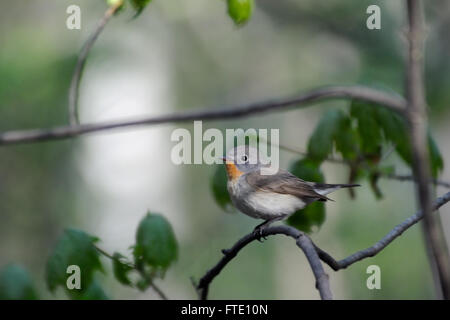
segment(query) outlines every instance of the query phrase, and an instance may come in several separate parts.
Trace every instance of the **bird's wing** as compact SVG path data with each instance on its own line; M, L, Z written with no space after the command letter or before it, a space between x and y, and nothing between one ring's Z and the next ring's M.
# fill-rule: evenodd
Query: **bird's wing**
M325 201L330 199L316 192L311 184L295 176L287 171L281 170L273 175L262 175L257 171L245 174L245 177L249 185L260 191L265 191L293 195L299 198L308 198Z

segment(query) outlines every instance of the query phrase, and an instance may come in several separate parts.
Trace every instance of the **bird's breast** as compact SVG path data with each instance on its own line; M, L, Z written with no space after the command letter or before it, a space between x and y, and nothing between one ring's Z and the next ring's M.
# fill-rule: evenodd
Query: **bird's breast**
M236 165L232 162L230 161L226 161L225 165L228 177L228 180L232 181L236 181L241 175L242 177L243 172L238 169Z
M293 196L294 195L276 193L272 192L257 191L250 194L247 201L249 206L262 215L267 216L285 216L290 215L299 210L305 207L306 203L297 197Z
M272 192L260 191L249 188L247 184L242 182L240 178L236 180L228 182L228 190L233 204L242 212L254 218L267 219L271 219L275 217L292 215L296 211L305 207L306 203L294 196L287 194L281 194Z

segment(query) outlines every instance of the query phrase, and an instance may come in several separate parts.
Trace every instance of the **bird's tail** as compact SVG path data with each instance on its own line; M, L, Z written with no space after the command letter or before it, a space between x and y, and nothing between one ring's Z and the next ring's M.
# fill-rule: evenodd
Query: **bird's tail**
M326 195L339 189L344 188L348 188L361 186L358 184L327 184L317 183L313 185L314 191L322 195Z

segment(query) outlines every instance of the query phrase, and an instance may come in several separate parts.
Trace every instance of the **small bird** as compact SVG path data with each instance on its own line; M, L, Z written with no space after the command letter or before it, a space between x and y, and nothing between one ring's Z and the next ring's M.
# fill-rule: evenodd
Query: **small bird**
M355 187L359 184L325 184L305 181L285 170L279 169L275 174L269 175L262 175L260 168L267 167L271 164L263 164L261 155L256 148L246 145L242 145L229 150L226 157L222 158L226 167L228 181L227 188L234 206L243 213L251 217L264 220L264 222L255 227L254 231L257 235L261 236L263 229L267 227L272 223L276 221L285 219L297 211L304 208L309 204L315 201L324 201L331 200L326 195L341 188Z

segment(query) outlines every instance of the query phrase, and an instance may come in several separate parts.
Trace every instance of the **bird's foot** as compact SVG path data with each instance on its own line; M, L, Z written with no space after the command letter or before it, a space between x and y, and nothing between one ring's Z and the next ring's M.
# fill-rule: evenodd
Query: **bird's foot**
M264 226L256 226L253 231L253 235L255 236L256 240L260 241L258 242L263 242L263 240L261 239L267 240L266 236L263 236Z

